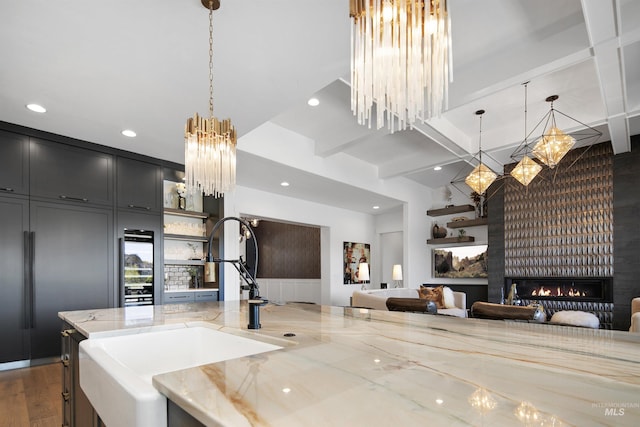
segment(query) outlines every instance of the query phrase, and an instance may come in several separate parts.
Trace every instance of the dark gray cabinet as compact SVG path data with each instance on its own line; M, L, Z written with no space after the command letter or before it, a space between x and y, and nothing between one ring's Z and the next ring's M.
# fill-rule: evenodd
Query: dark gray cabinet
M117 197L119 209L120 208L161 213L162 208L162 169L156 165L141 161L122 157L117 157Z
M188 291L176 291L172 292L164 292L164 304L173 304L180 303L182 304L187 303L191 303L195 302L195 297L194 292Z
M200 290L198 291L194 291L195 295L195 302L203 302L218 301L218 290L210 290L212 291L207 290L207 291Z
M164 292L164 304L167 304L203 302L218 301L218 290L192 290L188 291L176 291Z
M39 197L86 204L113 205L113 156L96 151L38 139L30 138L30 197Z
M2 294L0 301L0 338L3 344L0 348L0 363L13 361L54 357L60 355L58 311L63 311L109 307L113 305L113 216L111 210L56 203L30 201L26 198L6 196L0 199L0 234L2 241L0 248L0 279Z
M28 137L23 135L5 131L0 131L0 194L28 194L29 188L28 180L29 162L29 152Z
M62 395L63 415L62 426L73 427L97 427L104 426L82 389L79 382L79 343L86 339L84 336L65 322L61 332L61 346L62 350L61 361L63 367L62 384Z
M31 200L30 222L32 235L33 295L33 318L31 334L31 359L37 359L60 355L59 335L60 323L57 315L58 311L83 310L109 307L114 305L114 270L113 215L112 210L66 204L43 202L35 202Z
M0 288L2 292L0 300L0 368L18 366L13 363L60 356L58 311L114 307L119 305L118 280L118 238L123 236L124 228L153 229L155 237L154 260L154 302L162 301L163 254L162 203L162 169L167 163L120 151L0 122Z
M13 197L0 197L0 288L2 292L0 304L0 363L28 359L29 355L30 321L31 314L30 307L30 295L29 266L28 262L29 254L29 204L27 198Z

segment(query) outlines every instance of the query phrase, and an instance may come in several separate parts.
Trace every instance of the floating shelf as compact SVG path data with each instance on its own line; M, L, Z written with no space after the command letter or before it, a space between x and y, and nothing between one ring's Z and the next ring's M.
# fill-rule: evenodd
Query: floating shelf
M458 206L453 206L439 209L427 210L427 215L432 217L460 213L467 212L471 212L475 211L475 207L471 205L462 205Z
M474 242L475 238L471 236L464 236L460 237L449 237L443 238L429 239L427 240L427 244L444 244L461 243L465 243Z
M488 223L488 219L486 218L476 218L476 219L457 221L448 222L447 225L448 228L454 228L452 229L458 228L478 226L487 225Z
M203 242L208 242L208 238L207 237L199 236L183 235L175 234L164 234L164 238L168 240L190 241Z
M180 216L205 219L209 217L208 213L192 211L182 210L181 209L165 208L163 213L170 215Z

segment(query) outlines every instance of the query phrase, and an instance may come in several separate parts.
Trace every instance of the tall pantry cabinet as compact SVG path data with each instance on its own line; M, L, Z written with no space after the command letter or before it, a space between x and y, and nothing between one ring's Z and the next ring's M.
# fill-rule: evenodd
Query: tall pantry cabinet
M0 363L21 360L46 358L60 355L60 347L58 311L108 307L114 304L114 278L113 157L101 152L39 139L11 132L0 130L0 288L3 296L0 300L0 343Z

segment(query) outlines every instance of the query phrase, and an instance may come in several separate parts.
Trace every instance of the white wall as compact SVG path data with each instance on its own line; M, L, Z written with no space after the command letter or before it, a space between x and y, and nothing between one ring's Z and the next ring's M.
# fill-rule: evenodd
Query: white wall
M372 269L370 282L378 287L382 279L381 233L402 233L402 243L404 287L415 287L429 278L431 263L426 241L429 236L431 226L425 211L431 207L431 190L405 178L380 180L374 167L355 158L342 154L321 158L313 154L313 141L268 122L259 129L244 136L238 141L238 150L266 157L284 164L326 177L338 180L403 201L404 205L402 209L382 215L371 215L278 195L238 185L233 193L225 194L225 216L239 216L244 215L321 227L321 260L320 303L340 306L349 305L350 295L361 285L343 285L343 241L371 243L371 260L379 267ZM238 254L238 223L229 221L225 225L225 256L230 258ZM226 265L225 300L239 299L239 286L237 273L232 266Z

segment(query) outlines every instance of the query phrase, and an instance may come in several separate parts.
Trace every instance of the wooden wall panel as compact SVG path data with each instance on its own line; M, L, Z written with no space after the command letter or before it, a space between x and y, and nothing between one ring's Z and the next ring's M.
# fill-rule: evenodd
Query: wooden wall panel
M318 279L321 277L320 268L321 257L320 252L320 228L262 220L258 226L253 229L258 242L259 258L257 277L262 278Z

